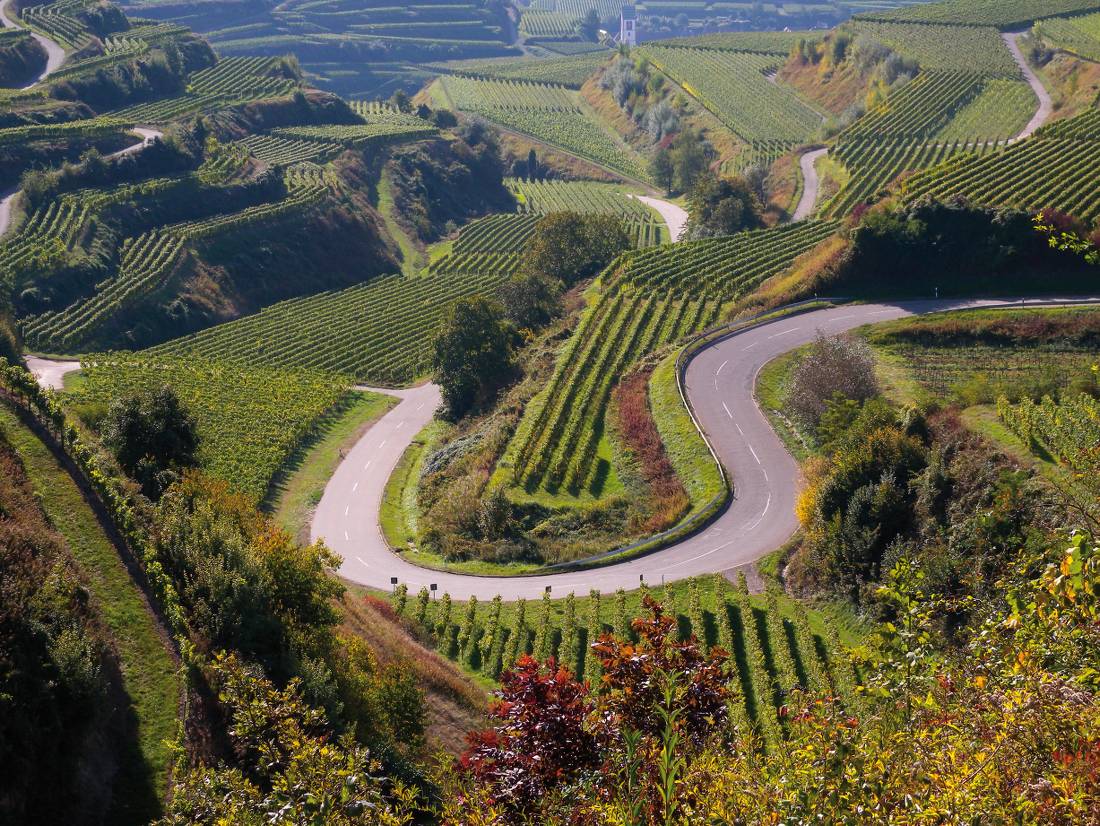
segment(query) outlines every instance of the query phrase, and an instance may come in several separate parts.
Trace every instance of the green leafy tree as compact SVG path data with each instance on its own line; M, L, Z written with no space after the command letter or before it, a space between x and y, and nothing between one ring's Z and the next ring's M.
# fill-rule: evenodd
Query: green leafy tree
M567 288L586 278L591 277L609 264L618 255L631 247L631 241L620 221L612 216L585 216L570 212L550 213L539 222L521 257L524 262L522 271L525 276L540 275L563 284Z
M692 129L684 129L675 139L671 148L671 158L675 173L675 179L676 187L682 192L690 192L695 186L698 178L708 169L708 156L701 136Z
M444 402L451 416L458 418L492 400L500 389L514 374L512 332L504 316L504 308L498 302L477 296L454 303L449 310L433 343L433 365L436 380L442 388Z
M543 326L561 313L561 283L552 279L541 273L515 277L503 285L498 292L508 318L517 329L535 330Z
M650 163L650 169L652 177L662 188L667 193L671 193L676 172L671 151L666 147L662 147L657 150Z
M111 406L102 424L101 432L104 442L113 452L124 471L141 484L143 492L152 499L159 498L167 486L177 479L179 470L195 465L199 441L194 420L171 388L165 386L158 390L121 399Z
M278 689L256 669L244 666L235 656L222 654L216 657L212 670L221 701L230 712L229 734L240 765L192 766L175 786L168 814L158 823L162 826L182 826L186 824L322 824L340 826L369 823L384 826L402 826L413 821L417 797L411 789L380 776L381 765L348 734L337 737L332 732L324 713L303 701L299 680L291 680L285 689Z
M687 232L688 238L701 238L731 235L741 231L763 226L761 203L743 178L718 178L706 173L698 178L691 192L688 206L689 218Z

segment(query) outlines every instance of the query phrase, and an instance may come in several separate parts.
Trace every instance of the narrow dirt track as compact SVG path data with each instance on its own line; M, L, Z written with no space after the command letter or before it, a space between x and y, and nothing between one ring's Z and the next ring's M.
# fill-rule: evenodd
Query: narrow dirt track
M1030 66L1021 51L1018 40L1027 31L1002 33L1003 39L1021 70L1026 80L1036 95L1039 101L1039 106L1035 114L1022 132L1011 140L1016 141L1029 137L1045 124L1053 112L1053 102L1047 90Z
M665 200L649 196L631 196L651 207L659 213L664 220L669 230L670 239L674 242L680 240L688 220L688 214L683 208Z
M818 200L820 185L820 179L816 169L816 161L828 153L827 147L803 153L800 159L800 166L804 183L803 191L798 204L792 216L792 221L801 221L810 217Z
M374 425L339 467L326 488L312 523L312 538L322 539L344 559L340 574L353 582L388 590L393 576L413 590L433 583L456 599L538 597L548 585L558 594L637 587L640 575L650 582L674 580L717 571L727 571L752 562L784 544L797 529L794 507L799 487L799 469L757 405L754 393L757 372L773 358L811 341L821 331L832 335L867 324L918 314L967 307L1021 306L1020 300L929 300L829 308L769 323L733 335L701 351L687 367L686 388L700 422L735 485L736 495L727 510L706 530L679 543L638 559L585 571L512 578L484 577L430 571L403 560L386 545L378 525L383 489L402 452L423 425L428 422L439 396L432 384L401 392L404 400Z

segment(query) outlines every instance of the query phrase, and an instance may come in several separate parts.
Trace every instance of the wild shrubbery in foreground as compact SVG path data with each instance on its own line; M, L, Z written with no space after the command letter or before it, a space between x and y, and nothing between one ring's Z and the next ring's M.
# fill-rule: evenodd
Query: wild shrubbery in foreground
M503 680L492 728L471 737L470 749L452 771L442 771L443 822L468 826L495 824L925 823L1095 823L1100 816L1100 705L1096 665L1100 660L1100 553L1092 539L1076 535L1063 552L1021 556L1018 569L1043 571L1037 578L1006 581L1007 603L983 604L972 636L941 653L933 618L946 607L937 596L923 592L923 577L904 559L891 572L876 596L893 621L882 626L867 689L847 704L830 695L789 691L779 716L786 741L765 753L753 733L727 714L727 701L736 693L725 651L703 654L694 639L680 643L659 605L649 602L651 616L636 621L637 646L606 635L595 647L604 668L599 686L578 683L566 669L525 658Z

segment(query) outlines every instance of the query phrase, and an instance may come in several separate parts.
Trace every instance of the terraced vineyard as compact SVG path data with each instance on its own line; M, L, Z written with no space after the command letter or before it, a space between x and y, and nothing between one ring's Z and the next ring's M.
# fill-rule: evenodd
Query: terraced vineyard
M615 381L637 360L662 345L705 327L716 319L722 302L707 297L687 298L673 292L661 293L615 285L587 312L558 359L554 373L545 390L531 401L496 471L509 482L529 493L542 489L552 494L565 493L574 496L588 492L598 496L610 468L610 456L599 456L605 413Z
M675 47L695 49L699 48L739 52L752 52L777 55L785 58L801 40L813 41L822 37L822 31L747 31L706 34L694 37L662 39L659 44L664 47Z
M94 294L58 312L47 312L23 321L23 334L27 342L38 348L55 352L74 352L94 340L101 326L110 322L120 310L153 293L165 284L183 258L186 243L244 227L254 223L276 221L316 204L328 192L331 182L319 168L304 166L287 170L287 197L279 201L250 207L241 211L163 227L122 241L117 274L98 285ZM48 242L53 230L46 215L35 226L49 227L44 235L36 235L34 240ZM29 245L24 245L24 249L35 249Z
M779 57L745 52L728 52L700 49L676 48L647 44L641 48L642 54L712 112L728 127L747 143L780 142L791 147L809 140L823 124L821 115L799 100L789 88L770 82L764 75L779 68L782 61Z
M1038 17L1050 17L1094 10L1097 6L1096 0L1016 0L947 0L943 2L916 5L892 11L875 11L860 15L859 19L871 19L891 21L945 23L969 26L989 26L1001 28L1017 27L1031 22Z
M1046 453L1078 475L1084 484L1095 487L1100 476L1100 454L1096 448L1100 443L1100 402L1090 396L1082 394L1074 398L1057 402L1048 396L1038 403L1025 399L1013 404L1003 397L997 401L997 412L1002 421L1025 442Z
M268 134L253 134L242 139L238 142L247 148L253 157L273 165L290 165L306 161L322 161L340 152L343 148L340 144L286 137Z
M569 211L585 214L611 215L620 219L639 247L657 245L667 238L667 228L662 218L653 210L615 185L585 182L566 182L562 181L530 182L511 178L506 183L517 199L519 213L544 215L554 212Z
M407 126L411 128L422 128L427 124L424 120L413 114L402 112L383 102L377 101L350 101L349 105L352 109L365 123L374 124L391 124Z
M28 124L0 129L0 146L8 146L38 140L65 140L102 138L127 132L134 122L120 117L98 117L88 119L57 123Z
M998 142L1010 140L1022 132L1037 109L1039 102L1030 86L1024 81L994 78L986 81L981 91L968 103L956 111L947 125L936 134L935 139L943 141L966 141L985 140Z
M134 105L111 113L112 117L140 124L159 124L196 113L208 114L218 109L254 100L289 96L298 86L297 82L278 75L279 62L277 58L252 57L248 58L230 57L220 59L216 65L195 73L190 79L186 92L182 95Z
M23 22L66 47L73 49L80 48L92 37L92 33L85 23L78 16L90 4L84 0L60 0L57 2L26 6L21 12Z
M873 202L880 193L902 173L929 168L963 152L974 152L980 155L993 150L993 144L982 143L976 146L966 140L948 141L925 141L921 139L877 140L870 137L840 142L830 154L850 171L851 178L841 191L821 209L822 215L831 218L845 218L857 205Z
M1100 61L1100 13L1070 18L1056 18L1042 21L1036 28L1043 39L1062 49L1091 61Z
M915 59L923 71L942 71L971 73L996 77L1019 78L1020 70L996 28L918 23L905 24L862 21L855 26L858 32L889 46L900 53Z
M493 291L509 276L509 272L478 272L473 278L467 273L442 272L429 278L408 278L398 275L388 276L341 291L324 293L274 304L254 314L151 349L153 354L190 355L262 365L312 368L350 376L359 382L396 386L410 382L428 372L430 356L430 339L448 305L461 298Z
M75 397L78 402L108 405L113 401L135 393L155 390L165 385L172 387L196 420L200 440L199 461L205 471L225 481L257 502L263 499L271 479L301 441L311 434L319 418L341 400L350 388L346 380L332 375L309 370L281 370L227 364L201 360L191 355L178 360L161 355L151 358L138 354L111 354L90 356L81 362L85 379Z
M454 254L475 252L520 253L533 233L537 224L542 216L537 214L512 215L500 214L485 217L470 224L461 231L453 246Z
M858 120L842 134L843 139L930 138L946 128L954 116L979 96L985 87L985 80L978 74L962 72L926 72L890 94L887 99Z
M387 98L396 88L407 88L410 77L431 78L418 65L451 60L520 55L519 50L508 45L511 26L504 6L458 0L428 0L401 7L385 0L344 0L339 3L293 0L244 8L239 4L208 4L166 3L161 0L127 0L127 8L144 17L173 20L190 25L206 35L219 54L239 56L295 53L319 87L345 96Z
M650 591L670 616L676 617L682 639L693 634L705 648L719 647L728 652L740 696L730 710L735 722L756 728L767 749L781 747L787 723L782 714L785 693L797 687L830 694L853 706L857 705L859 677L834 627L809 614L801 603L786 598L770 587L766 595L749 596L743 577L732 587L720 574ZM453 603L448 593L433 601L426 588L413 596L400 585L391 600L398 614L413 621L432 636L441 652L465 668L495 680L524 653L541 658L554 656L580 678L594 685L600 677L600 664L589 649L605 632L632 640L631 621L644 610L639 606L639 592L604 594L594 590L585 596L554 599L548 594L540 601L505 603L498 597L488 602Z
M512 81L479 80L465 77L443 76L433 88L436 99L449 108L480 115L503 126L520 132L637 179L644 179L646 175L642 161L634 152L614 139L597 125L583 106L577 93L563 86Z
M273 135L290 139L334 143L344 146L360 149L370 146L383 144L396 140L416 139L434 134L438 130L421 120L418 124L384 122L350 125L331 125L286 127L272 130Z
M929 194L942 198L959 195L981 204L1036 209L1052 207L1090 221L1100 216L1100 193L1095 184L1100 168L1100 144L1097 140L1054 137L1048 132L985 155L963 154L948 162L914 175L904 183L901 192L908 197ZM1058 129L1069 130L1086 127L1089 122L1075 118L1058 124Z
M512 80L554 84L577 89L609 58L610 53L606 49L598 51L541 60L506 58L487 60L470 60L439 64L429 67L447 73L487 79Z
M636 252L621 271L621 279L646 290L671 292L677 295L707 296L720 301L729 301L752 290L765 279L789 266L798 256L817 245L836 230L837 223L822 221L806 221L774 228L741 233L733 236L678 243Z

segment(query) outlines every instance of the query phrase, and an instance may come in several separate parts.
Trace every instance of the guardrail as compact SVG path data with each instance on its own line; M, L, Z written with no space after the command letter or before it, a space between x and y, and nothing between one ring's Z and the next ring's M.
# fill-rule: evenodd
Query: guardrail
M691 360L704 348L776 318L807 311L820 305L833 305L851 301L846 297L815 297L764 311L749 317L717 325L694 335L683 344L677 356L675 368L678 391L682 401L700 437L710 453L722 480L723 492L714 497L691 516L661 533L641 539L624 546L581 559L546 566L546 570L573 570L593 567L620 556L635 559L668 547L672 542L687 538L704 529L723 512L734 495L733 486L723 465L700 423L686 391L685 380L686 370Z

